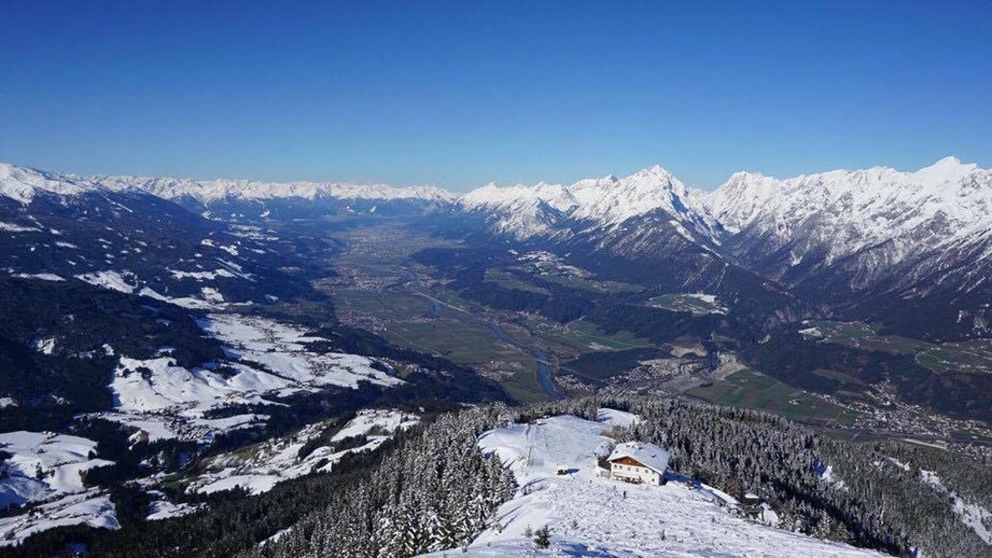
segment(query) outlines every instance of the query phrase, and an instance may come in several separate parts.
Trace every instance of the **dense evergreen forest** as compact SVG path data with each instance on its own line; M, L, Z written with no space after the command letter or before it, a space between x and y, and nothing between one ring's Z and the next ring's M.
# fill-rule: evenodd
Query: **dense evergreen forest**
M970 459L933 448L883 441L856 442L834 439L782 418L759 412L646 396L602 396L516 407L497 403L440 414L435 420L402 434L377 452L349 457L332 474L315 474L281 484L268 493L257 496L230 492L203 498L208 508L192 515L153 522L142 521L145 503L140 491L121 487L115 497L123 529L115 532L78 527L56 529L32 538L20 548L1 551L0 556L57 556L68 540L86 542L92 556L240 556L262 558L305 557L403 557L465 545L492 523L494 511L515 492L512 474L476 447L477 437L487 429L564 413L594 420L602 406L636 413L643 419L622 437L660 444L673 452L672 468L740 497L752 491L772 505L788 529L906 557L919 550L926 556L986 556L992 552L953 510L953 500L992 508L992 471ZM277 540L261 543L279 532Z
M992 552L952 511L948 493L922 481L921 471L930 471L961 498L988 508L992 503L987 487L992 485L992 472L971 460L931 448L910 446L893 442L847 442L826 437L780 417L752 411L718 407L656 397L593 397L512 409L494 407L464 411L435 424L427 435L440 436L438 441L425 440L405 454L384 462L384 467L321 511L306 519L276 543L266 545L253 554L267 558L351 556L403 557L464 544L488 523L485 513L508 495L509 486L496 482L497 473L479 460L471 433L509 422L525 421L548 415L570 414L594 420L600 407L618 408L639 414L643 420L627 434L632 439L654 442L672 450L674 457L671 467L741 497L753 491L773 505L786 527L815 536L879 550L896 555L910 555L920 550L927 556L983 556ZM449 466L457 462L482 474L465 476ZM445 515L443 510L453 509L468 510L468 514ZM451 448L450 442L465 443L469 447ZM451 481L464 483L454 490ZM829 465L832 475L824 475Z

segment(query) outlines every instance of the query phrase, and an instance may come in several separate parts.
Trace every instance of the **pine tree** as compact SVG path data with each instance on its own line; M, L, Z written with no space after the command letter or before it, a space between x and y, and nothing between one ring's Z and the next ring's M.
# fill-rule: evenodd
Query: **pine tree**
M550 545L550 528L546 525L534 533L534 541L536 546L541 549L547 549Z

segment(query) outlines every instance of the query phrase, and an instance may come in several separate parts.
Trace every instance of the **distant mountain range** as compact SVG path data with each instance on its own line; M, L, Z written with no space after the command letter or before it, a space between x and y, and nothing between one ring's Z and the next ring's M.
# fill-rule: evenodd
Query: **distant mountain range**
M682 290L739 291L741 280L769 291L787 290L826 314L878 321L915 334L943 337L965 337L988 333L991 317L992 281L992 171L948 157L915 172L904 172L885 167L804 175L783 180L740 171L711 194L692 190L659 165L628 176L581 180L571 185L545 184L501 187L491 184L462 195L434 187L396 188L390 186L308 182L274 183L256 181L126 177L77 177L0 163L0 193L12 208L36 203L36 198L94 195L113 201L118 196L145 194L172 201L209 218L243 222L336 214L427 214L474 219L486 233L509 241L559 249L589 261L607 257L614 273L653 273ZM5 217L0 229L12 234L34 223Z

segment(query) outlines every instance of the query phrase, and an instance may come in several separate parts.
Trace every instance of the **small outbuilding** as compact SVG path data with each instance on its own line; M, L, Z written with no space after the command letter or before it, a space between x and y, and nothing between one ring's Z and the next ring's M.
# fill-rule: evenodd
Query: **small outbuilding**
M628 442L617 445L607 459L610 464L610 475L613 479L640 484L662 485L664 481L664 474L671 458L671 454L659 446L642 442Z

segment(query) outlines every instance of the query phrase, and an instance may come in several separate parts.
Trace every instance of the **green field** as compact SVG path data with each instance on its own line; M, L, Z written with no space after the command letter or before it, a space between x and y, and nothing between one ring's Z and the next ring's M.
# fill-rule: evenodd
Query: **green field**
M437 354L456 363L481 370L486 369L509 375L501 384L512 397L527 402L546 399L536 378L536 367L530 355L514 346L503 342L488 328L458 318L466 314L442 304L439 315L433 309L434 303L422 296L385 291L352 290L342 289L334 293L335 301L341 309L375 317L383 322L385 329L377 332L395 345L430 354ZM468 303L449 292L442 292L436 297L447 304L468 309Z
M499 382L501 386L510 396L519 401L524 402L536 402L548 400L538 381L536 367L532 366L527 370L523 370L518 372L506 380Z
M431 303L422 297L386 291L380 291L349 289L334 290L333 297L335 302L340 308L363 314L373 315L384 320L403 320L421 316L428 316L431 312Z
M618 281L598 279L593 278L589 272L557 261L531 262L520 265L514 265L505 269L530 276L537 276L546 281L560 285L567 288L587 291L597 293L623 293L640 292L644 287L630 283Z
M485 277L486 282L493 283L503 288L545 295L549 295L551 293L546 289L522 280L519 276L509 271L498 268L490 268L486 270Z
M853 376L836 371L824 369L815 369L812 374L819 376L840 382L846 384L851 384L857 386L862 386L866 384Z
M709 314L721 314L726 313L726 309L720 306L718 301L712 302L703 297L704 295L680 293L659 295L651 298L646 302L651 306L677 312L690 312L695 316L701 316Z
M505 364L499 368L517 371L533 366L532 359L525 353L511 346L501 343L492 332L482 327L450 319L443 318L427 322L397 322L390 324L384 334L391 342L430 353L437 353L457 363L475 367L493 366L498 363Z
M953 371L975 373L992 373L992 340L984 339L953 343L938 344L906 337L893 335L878 335L876 329L871 325L857 322L813 321L804 325L804 335L810 338L820 337L828 342L862 350L888 352L886 353L912 355L917 363L937 373Z
M809 422L819 422L836 421L843 424L853 423L854 415L849 411L812 394L792 388L781 382L762 373L750 370L742 370L729 376L724 380L689 390L689 394L714 403L755 409L775 413L794 420Z
M531 316L525 320L527 330L537 337L551 351L558 354L569 356L598 351L610 351L653 346L648 340L636 337L629 332L623 331L610 335L604 334L593 324L583 320L576 320L565 325L555 324L541 317Z
M593 292L625 293L632 292L640 292L643 287L629 283L605 280L598 280L572 275L564 275L548 274L541 277L547 281L556 283L565 287Z

